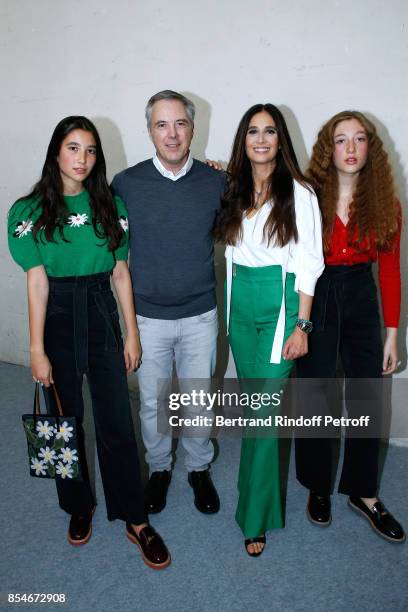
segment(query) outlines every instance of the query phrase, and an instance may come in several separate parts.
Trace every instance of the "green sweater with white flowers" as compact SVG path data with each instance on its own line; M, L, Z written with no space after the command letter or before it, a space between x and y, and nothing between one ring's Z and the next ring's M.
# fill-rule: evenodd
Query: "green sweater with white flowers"
M37 233L37 240L34 239L32 230L41 213L41 205L36 199L26 199L18 201L11 207L8 217L8 244L13 259L26 271L35 266L44 265L46 271L49 276L61 277L68 276L82 276L111 271L118 260L128 260L128 240L129 236L127 212L124 203L119 197L115 197L120 224L123 230L123 240L117 251L109 252L107 240L96 236L93 226L88 192L84 191L77 195L64 197L67 208L67 214L64 224L62 239L58 230L54 232L54 242L47 241L42 230Z

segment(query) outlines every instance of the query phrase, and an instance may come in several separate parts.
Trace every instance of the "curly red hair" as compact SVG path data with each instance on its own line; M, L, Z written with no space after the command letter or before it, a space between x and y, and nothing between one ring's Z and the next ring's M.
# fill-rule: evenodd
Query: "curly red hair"
M397 199L391 170L387 155L373 123L358 111L342 111L334 116L321 128L314 146L306 176L318 195L323 224L323 238L325 250L327 251L334 225L338 195L338 181L337 172L333 162L335 128L341 121L355 119L361 124L368 138L368 155L366 164L360 173L349 211L348 233L350 245L358 249L362 239L367 238L368 248L374 243L379 250L389 250L392 245L392 238L398 230L400 211L399 203Z

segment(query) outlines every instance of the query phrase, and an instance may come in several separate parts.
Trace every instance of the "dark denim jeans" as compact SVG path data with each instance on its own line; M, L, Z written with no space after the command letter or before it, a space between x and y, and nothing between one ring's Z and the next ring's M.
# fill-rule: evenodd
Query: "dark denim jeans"
M349 379L381 379L383 352L377 291L370 264L358 264L351 266L327 266L316 287L311 316L314 328L309 338L309 353L297 361L297 377L313 379L335 378L338 357L340 357L346 380L346 406L349 417L359 416L355 413L355 402L347 401L353 382ZM359 497L374 497L377 493L379 441L377 437L356 438L346 433L344 459L338 492ZM299 482L316 493L326 495L331 492L333 439L297 437L296 442L296 469ZM310 402L313 411L319 402L319 397L316 402ZM381 408L373 407L373 412L379 414ZM330 415L330 406L322 409ZM364 380L356 382L364 386ZM298 409L302 412L301 402ZM380 388L381 380L376 387ZM379 400L374 397L373 403Z
M70 514L80 514L88 512L94 507L95 503L90 484L85 454L84 435L82 427L84 408L82 392L83 375L86 374L91 394L98 456L109 520L120 519L137 525L146 521L138 455L131 413L118 312L116 302L110 287L109 272L89 276L57 278L49 277L49 296L45 327L45 350L52 364L54 381L60 397L64 414L77 417L79 428L80 456L83 477L83 481L56 480L60 507ZM55 411L55 405L49 405L51 412ZM52 404L52 393L47 401Z

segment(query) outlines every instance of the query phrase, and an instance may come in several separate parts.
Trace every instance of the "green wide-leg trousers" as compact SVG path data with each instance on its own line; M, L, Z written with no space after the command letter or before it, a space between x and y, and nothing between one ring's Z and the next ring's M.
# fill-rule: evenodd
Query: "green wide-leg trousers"
M282 272L280 266L250 267L234 264L229 329L230 343L242 392L255 393L279 393L282 389L282 379L286 380L290 376L294 361L286 361L282 358L279 364L270 363L271 351L282 300ZM257 430L253 428L247 428L243 434L238 482L239 498L236 513L236 519L246 538L259 536L268 530L285 526L281 500L279 460L279 441L275 431L262 427ZM298 296L294 289L295 274L288 273L286 277L285 298L286 311L285 334L284 341L288 338L294 329L298 313ZM279 413L279 407L268 406L255 410L249 408L245 416L262 418Z

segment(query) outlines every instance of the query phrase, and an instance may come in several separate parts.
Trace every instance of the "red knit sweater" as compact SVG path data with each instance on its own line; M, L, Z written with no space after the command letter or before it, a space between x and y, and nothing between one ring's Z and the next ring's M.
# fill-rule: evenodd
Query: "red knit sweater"
M401 227L394 238L392 249L386 252L379 251L375 248L368 248L367 238L360 243L361 252L356 250L348 244L348 230L339 217L336 215L333 231L328 251L325 255L325 265L350 265L378 261L379 281L384 321L385 327L398 327L400 314L401 292L400 257L400 245Z

